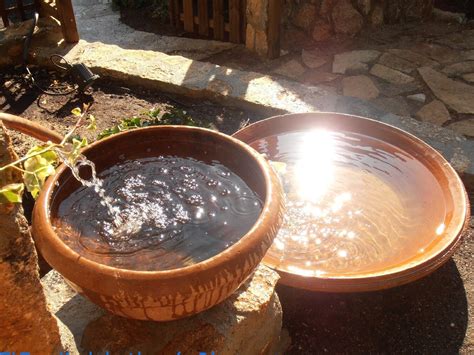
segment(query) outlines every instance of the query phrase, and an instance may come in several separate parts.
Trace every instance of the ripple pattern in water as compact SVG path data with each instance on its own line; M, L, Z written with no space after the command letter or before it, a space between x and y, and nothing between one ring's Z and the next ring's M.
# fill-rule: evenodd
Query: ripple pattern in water
M113 219L100 197L92 187L80 187L61 202L54 222L58 233L67 245L84 257L107 265L134 270L162 270L173 269L197 263L216 255L238 241L255 223L262 209L262 204L259 198L240 177L218 162L207 164L190 158L162 157L125 161L98 174L102 180L102 187L119 215L120 223Z
M306 276L320 276L326 274L348 274L362 272L373 272L387 267L394 266L421 251L437 237L442 237L447 212L442 190L434 176L426 166L409 154L388 143L356 133L316 130L308 132L292 132L271 136L252 143L252 147L270 158L284 185L287 209L284 224L266 257L279 269ZM436 203L437 208L427 208Z

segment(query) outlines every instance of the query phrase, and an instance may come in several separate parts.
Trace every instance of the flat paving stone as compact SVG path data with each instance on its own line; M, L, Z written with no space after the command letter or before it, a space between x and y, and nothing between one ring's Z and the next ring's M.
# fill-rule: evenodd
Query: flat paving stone
M451 119L449 112L446 107L442 102L438 100L434 100L421 108L416 114L416 117L425 122L430 122L434 124L441 125Z
M391 83L400 85L407 84L414 81L414 78L398 70L396 70L380 64L375 64L370 71L370 74L378 77Z
M420 68L418 70L423 79L437 97L451 108L459 113L474 113L474 87L464 83L456 81L447 77L447 76L428 67Z
M330 60L326 57L321 55L322 51L318 49L310 50L303 49L302 52L302 60L305 65L309 68L311 69L315 69L320 67L327 63Z
M369 67L367 63L374 61L379 57L381 53L375 50L356 50L354 51L346 52L335 55L333 63L333 73L337 73L341 74L367 71Z
M385 53L379 58L378 63L396 70L409 74L413 73L417 66L413 63L407 60L395 55L391 53Z
M357 76L351 76L347 77L342 80L343 92L344 96L348 96L355 97L368 100L373 99L379 96L379 92L378 88L374 84L373 82L368 76L361 75Z
M434 67L439 65L439 63L433 60L426 56L411 50L403 49L389 49L388 52L406 60L413 63L417 66L419 67L426 66L430 66Z

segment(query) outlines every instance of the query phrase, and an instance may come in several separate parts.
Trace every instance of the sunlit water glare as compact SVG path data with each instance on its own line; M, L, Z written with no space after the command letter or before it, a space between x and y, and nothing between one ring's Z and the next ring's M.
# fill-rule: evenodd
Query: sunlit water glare
M394 266L419 253L437 237L441 237L444 231L444 222L447 211L444 205L429 208L434 201L443 201L443 192L438 182L428 168L409 154L387 143L361 134L316 130L308 132L290 132L272 136L253 142L252 146L271 160L281 179L286 195L286 214L284 224L266 258L279 269L307 276L318 276L328 274L346 274L377 271L390 266ZM433 225L439 226L432 230Z

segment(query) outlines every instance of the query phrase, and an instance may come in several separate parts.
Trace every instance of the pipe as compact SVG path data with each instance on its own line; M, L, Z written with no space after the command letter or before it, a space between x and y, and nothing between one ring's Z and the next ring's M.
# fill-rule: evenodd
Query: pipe
M60 143L64 137L62 135L27 119L14 115L0 112L0 121L2 121L7 128L16 130L20 132L28 135L44 142L50 141L54 143Z

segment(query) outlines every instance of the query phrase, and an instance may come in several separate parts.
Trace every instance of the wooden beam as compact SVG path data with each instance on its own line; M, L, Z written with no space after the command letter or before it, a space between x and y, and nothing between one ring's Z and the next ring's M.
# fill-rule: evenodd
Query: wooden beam
M70 0L56 0L57 12L59 18L58 19L61 24L63 36L66 42L71 43L75 43L79 41L79 36L76 23L72 4Z
M229 33L230 29L229 23L225 23L224 26L224 31ZM211 19L209 21L209 27L213 29L214 27L214 21L215 20ZM196 15L194 18L194 24L199 25L199 19ZM183 21L184 20L184 16L182 13L179 18Z
M229 38L230 42L235 43L240 43L241 34L240 29L240 0L229 0L229 15L230 33Z
M194 32L194 17L193 4L193 0L184 0L183 6L184 20L184 30L188 32Z
M213 25L214 39L222 41L224 40L224 21L223 0L213 0Z
M206 0L198 0L198 7L199 29L199 34L207 37L209 34L209 26L208 5L208 1Z
M246 36L247 16L246 17L247 0L241 0L241 4L240 8L241 24L240 28L241 30L241 42L245 44ZM269 0L271 1L273 0Z
M267 54L270 59L278 58L280 56L281 36L281 19L282 7L281 0L269 0L268 17L268 31L267 35L268 45L268 54Z

